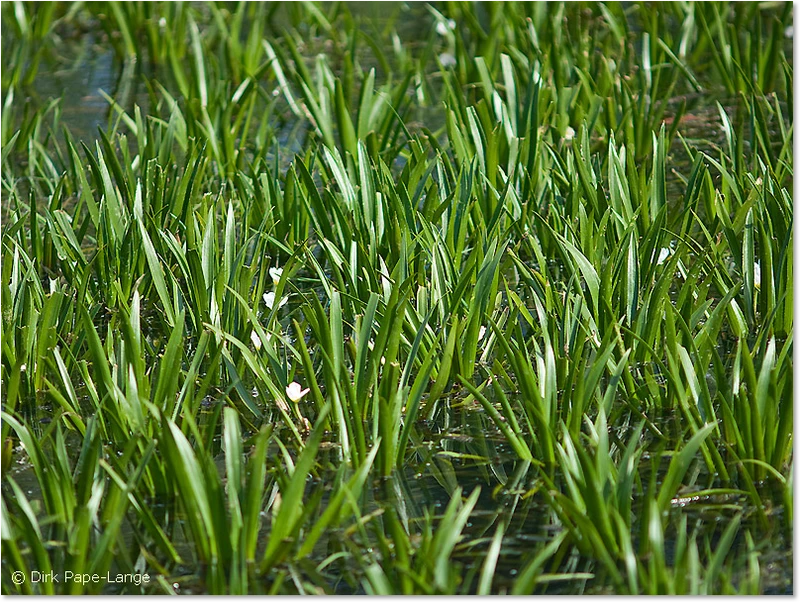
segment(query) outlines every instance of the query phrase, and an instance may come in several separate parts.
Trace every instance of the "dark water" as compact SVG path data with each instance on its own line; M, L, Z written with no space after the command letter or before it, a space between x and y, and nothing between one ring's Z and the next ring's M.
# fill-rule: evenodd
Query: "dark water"
M478 501L463 531L463 539L453 554L453 561L460 564L474 591L493 535L501 521L505 524L505 533L493 579L493 591L510 591L515 579L530 559L530 554L552 540L562 528L554 512L540 497L529 493L543 486L536 469L518 459L483 411L475 409L448 410L451 424L448 428L435 428L432 423L418 423L419 439L404 470L387 479L368 480L359 503L360 515L365 516L392 508L408 526L413 538L429 520L435 529L440 527L439 519L458 487L464 498L480 487ZM687 515L690 531L695 524L715 542L730 519L742 511L747 517L732 551L744 550L744 529L749 528L755 538L761 530L745 496L692 499L690 491L705 488L712 480L699 465L694 472L695 487L680 492L689 501L672 510ZM593 593L614 594L613 586L603 578L603 570L592 560L572 555L546 572L558 575L553 580L539 585L535 593L560 594ZM793 590L793 573L790 535L778 527L764 534L768 539L761 542L761 579L766 594L791 594ZM364 593L359 584L348 583L343 576L351 573L353 567L344 559L328 566L323 573L332 592L338 594ZM319 465L332 467L308 483L308 492L332 482L336 467L341 461L338 445L323 445L318 454ZM179 594L205 593L202 577L186 566L168 578ZM9 473L31 500L41 499L38 483L32 467L22 460ZM310 559L315 565L341 549L341 530L330 529L319 541ZM766 488L759 493L770 508L781 508L781 495L777 488ZM176 531L172 543L184 558L192 558L192 545ZM129 543L134 541L134 526L126 522L121 533ZM643 459L638 470L644 482L652 469L649 461ZM40 407L35 413L43 427L47 425L49 410ZM76 436L68 440L68 448L77 454L81 443ZM265 519L260 542L269 538L269 521ZM197 418L202 431L204 418L213 413L210 407ZM663 432L669 432L668 416L657 424ZM637 500L643 496L635 493L633 504L634 515L640 513ZM224 455L220 454L217 461L220 474L224 474ZM670 540L667 536L666 555L668 564L672 553ZM656 468L660 474L665 473L667 458ZM776 527L783 519L773 514L770 519ZM378 549L374 542L363 542L365 549ZM483 457L480 461L458 455ZM253 584L254 593L258 593L259 584ZM153 500L151 504L154 510L159 501ZM324 497L320 509L326 505ZM566 573L580 573L571 577Z
M15 98L16 103L30 102L35 106L42 106L52 99L60 99L62 119L76 140L92 141L97 138L97 128L110 129L116 121L116 113L110 106L103 93L114 99L132 116L135 104L139 106L145 116L151 102L144 79L151 78L161 81L177 99L180 95L169 83L166 71L162 73L147 61L147 48L141 48L143 60L139 63L120 60L111 47L107 36L98 23L92 23L94 28L67 37L58 54L45 54L39 67L34 84L24 90L25 96ZM384 37L388 31L396 31L405 46L416 46L423 44L435 23L424 3L386 2L354 2L347 8L365 33L376 39ZM274 15L272 25L276 31L282 31L292 25L291 6L281 6ZM365 71L374 68L380 72L380 64L371 52L362 46L359 56L360 64ZM300 50L306 50L311 58L316 53L325 51L325 47L311 38ZM288 131L278 140L283 145L293 143L296 136L289 138ZM387 48L386 57L391 60L391 54ZM331 3L322 3L323 10Z

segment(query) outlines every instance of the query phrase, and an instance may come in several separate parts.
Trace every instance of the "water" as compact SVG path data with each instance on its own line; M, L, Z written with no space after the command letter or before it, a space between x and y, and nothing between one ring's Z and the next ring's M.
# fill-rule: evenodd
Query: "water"
M492 537L500 521L506 523L505 534L494 576L495 587L501 591L510 589L515 578L528 562L530 551L551 541L562 528L555 513L539 496L529 494L543 486L536 470L517 459L482 410L455 410L451 417L452 427L434 432L425 430L425 424L418 425L422 440L412 451L411 461L391 478L368 481L359 503L361 516L369 516L392 508L408 523L412 534L422 527L430 514L435 529L456 488L461 488L464 498L479 486L480 495L453 556L453 561L462 564L465 572L480 571ZM703 531L716 540L729 520L741 511L745 511L745 524L758 532L756 517L744 496L707 496L695 499L692 491L706 488L713 480L698 467L695 476L696 487L680 491L682 503L673 505L673 511L688 516L689 525L703 525ZM769 545L762 549L762 578L766 593L792 593L792 558L783 552L792 543L780 528L769 533ZM585 558L568 558L548 570L557 573L576 572L594 574L594 578L582 577L542 583L537 593L609 593L609 587L597 565ZM307 484L309 493L320 487L327 490L339 461L338 445L323 445L318 456L321 465L332 467ZM324 571L331 593L364 593L360 586L342 579L351 567L343 560L344 565L333 563ZM10 474L34 504L41 498L37 480L31 466L26 461L18 461ZM315 565L339 550L345 537L341 530L331 529L319 541L310 559ZM168 579L177 584L179 593L204 593L202 578L186 566ZM192 546L176 528L171 540L183 558L192 558ZM766 488L761 493L768 507L780 508L780 495L776 488ZM651 470L650 461L644 458L640 466L641 477L645 482ZM79 437L73 436L68 441L68 449L76 454L80 446ZM133 526L127 523L123 528L123 539L134 541ZM269 520L264 520L260 540L263 544L269 536ZM198 422L202 431L205 416L213 412L210 408L201 412ZM642 512L636 501L645 497L637 493L633 502L634 514ZM217 457L218 470L224 475L224 454ZM455 455L485 456L486 462L459 457ZM656 469L663 475L666 467L665 457ZM734 550L745 545L742 535L734 545ZM156 511L159 501L153 499L149 504ZM39 408L38 415L50 414L45 408ZM667 424L658 424L662 431L669 432ZM378 548L374 541L364 547ZM277 447L270 457L279 457ZM319 512L327 506L324 497ZM772 516L776 525L781 517ZM477 577L471 585L477 588Z

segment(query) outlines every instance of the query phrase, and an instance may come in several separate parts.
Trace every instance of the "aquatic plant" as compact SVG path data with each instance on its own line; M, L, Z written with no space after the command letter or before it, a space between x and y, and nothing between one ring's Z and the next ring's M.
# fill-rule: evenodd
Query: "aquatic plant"
M674 3L660 5L500 3L387 4L45 3L4 3L2 93L2 541L3 593L555 593L759 593L790 590L793 462L793 206L791 5ZM116 81L97 95L106 110L81 130L73 96L36 90L60 68L86 69L88 54L105 57ZM34 571L64 575L148 575L148 580L33 580Z

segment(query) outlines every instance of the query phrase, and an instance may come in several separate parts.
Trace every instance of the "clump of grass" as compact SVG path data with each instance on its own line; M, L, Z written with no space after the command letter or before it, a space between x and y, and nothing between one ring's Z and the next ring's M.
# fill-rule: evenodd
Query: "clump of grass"
M2 186L3 586L4 593L97 593L113 589L109 583L11 583L12 572L149 573L152 581L121 586L129 593L253 593L764 593L766 557L790 538L792 526L792 72L782 35L791 18L790 6L454 4L421 9L422 32L406 30L401 5L373 28L356 5L195 5L102 3L62 5L3 4L4 38L14 41L3 68ZM108 125L95 132L74 132L66 97L22 101L53 61L78 53L64 38L70 27L106 33L99 43L120 62L118 86L104 91Z

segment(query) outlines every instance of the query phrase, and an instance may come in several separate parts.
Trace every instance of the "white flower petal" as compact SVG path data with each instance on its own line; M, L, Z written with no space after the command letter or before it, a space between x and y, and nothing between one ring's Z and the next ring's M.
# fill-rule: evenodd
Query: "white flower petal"
M439 60L442 66L445 67L455 66L457 63L456 59L452 53L445 52L439 55Z
M283 270L282 268L279 268L269 268L269 274L273 281L273 283L277 285L280 280Z
M261 348L262 344L260 337L258 335L255 330L252 330L250 335L251 341L256 350L258 350Z
M263 298L265 304L268 309L272 309L275 303L275 293L271 291L264 293ZM284 305L288 302L288 297L283 297L280 301L278 307L282 307Z
M309 388L303 389L300 384L296 382L291 382L286 388L286 393L288 398L295 403L300 401L309 391Z

